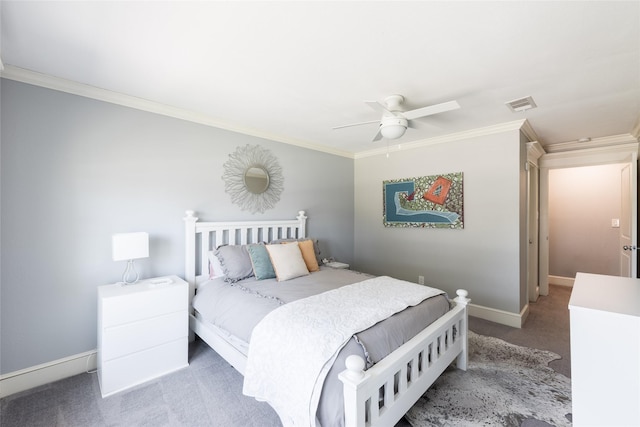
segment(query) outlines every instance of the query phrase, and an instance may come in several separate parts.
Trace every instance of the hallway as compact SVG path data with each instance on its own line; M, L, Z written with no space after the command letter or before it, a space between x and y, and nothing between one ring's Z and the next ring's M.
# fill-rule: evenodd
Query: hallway
M474 317L469 317L469 328L476 333L493 336L518 345L551 351L560 355L563 358L551 362L549 366L559 373L571 378L569 312L568 305L572 288L564 286L550 285L550 291L548 296L540 296L536 303L530 303L529 316L521 329L514 328Z

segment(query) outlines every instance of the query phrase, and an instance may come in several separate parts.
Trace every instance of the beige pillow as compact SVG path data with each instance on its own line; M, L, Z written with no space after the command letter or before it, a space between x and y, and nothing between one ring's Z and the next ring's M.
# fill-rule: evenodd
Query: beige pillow
M302 256L302 253L297 242L293 242L288 244L283 244L267 245L266 247L274 269L278 281L283 281L310 274Z
M314 272L319 271L319 267L318 262L316 258L315 252L314 245L312 240L304 240L298 242L299 247L304 261L309 272Z

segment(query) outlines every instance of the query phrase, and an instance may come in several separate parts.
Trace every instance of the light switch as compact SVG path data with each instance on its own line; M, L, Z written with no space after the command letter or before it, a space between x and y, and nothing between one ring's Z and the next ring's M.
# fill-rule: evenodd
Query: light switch
M620 220L617 218L615 218L611 220L611 227L614 228L619 228L620 226Z

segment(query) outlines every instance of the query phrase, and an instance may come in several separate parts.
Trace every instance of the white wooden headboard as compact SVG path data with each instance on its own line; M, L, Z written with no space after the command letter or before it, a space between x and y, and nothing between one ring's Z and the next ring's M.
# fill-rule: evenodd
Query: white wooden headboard
M184 218L185 226L185 279L192 289L209 278L208 252L224 244L242 244L266 242L286 238L294 238L298 239L306 237L306 218L305 211L299 211L296 219L286 220L216 222L199 222L194 211L187 210Z

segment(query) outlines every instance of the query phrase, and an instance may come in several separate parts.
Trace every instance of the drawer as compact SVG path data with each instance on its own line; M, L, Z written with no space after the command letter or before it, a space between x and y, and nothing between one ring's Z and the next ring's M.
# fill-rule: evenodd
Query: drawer
M103 397L137 385L147 381L188 366L188 340L187 337L136 353L102 363L98 370L98 375Z
M101 360L106 361L153 347L188 336L188 312L184 310L127 324L103 328L100 345Z
M152 288L147 284L122 286L122 292L111 294L105 291L99 299L99 312L101 316L101 328L133 322L169 313L188 309L188 286L183 282Z

